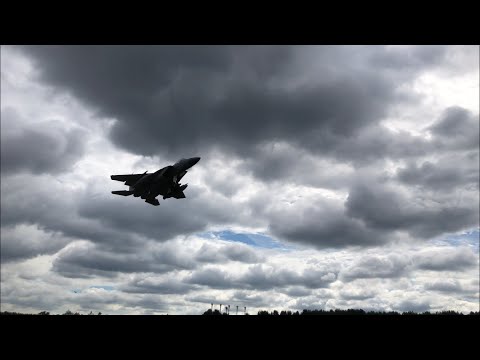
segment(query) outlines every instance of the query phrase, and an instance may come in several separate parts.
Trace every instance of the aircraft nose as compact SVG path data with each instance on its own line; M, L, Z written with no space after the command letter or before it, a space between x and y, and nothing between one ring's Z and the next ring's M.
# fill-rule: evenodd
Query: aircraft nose
M195 157L191 158L191 159L193 163L193 164L192 166L196 164L197 162L198 164L198 161L202 158L198 157Z

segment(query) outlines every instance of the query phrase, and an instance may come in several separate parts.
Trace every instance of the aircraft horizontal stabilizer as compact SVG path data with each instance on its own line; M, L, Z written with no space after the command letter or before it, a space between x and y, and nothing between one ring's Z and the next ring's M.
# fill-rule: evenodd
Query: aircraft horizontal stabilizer
M177 199L183 198L187 198L186 197L183 191L178 191L172 196Z
M133 194L133 191L121 190L117 191L112 191L112 194L120 195L124 196L128 196Z
M144 201L150 204L155 206L159 206L160 204L158 200L159 199L153 198L148 198Z

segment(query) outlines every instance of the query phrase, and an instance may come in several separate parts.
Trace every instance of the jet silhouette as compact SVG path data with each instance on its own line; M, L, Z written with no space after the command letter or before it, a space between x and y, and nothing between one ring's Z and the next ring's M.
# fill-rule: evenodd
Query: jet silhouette
M181 159L173 165L167 166L153 173L148 174L147 171L142 174L120 175L111 175L111 180L122 181L125 185L129 186L129 190L112 191L112 194L126 196L132 195L135 197L140 197L150 204L156 206L160 205L157 196L162 195L163 199L172 198L180 199L186 197L184 191L188 185L183 185L179 183L182 177L186 174L188 169L195 165L200 159L200 157L192 157L194 158Z

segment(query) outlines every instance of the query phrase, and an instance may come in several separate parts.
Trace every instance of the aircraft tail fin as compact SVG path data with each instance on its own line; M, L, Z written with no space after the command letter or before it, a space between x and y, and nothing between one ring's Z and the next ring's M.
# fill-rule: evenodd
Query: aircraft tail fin
M133 194L133 191L121 190L117 191L112 191L112 194L120 195L124 196L128 196Z

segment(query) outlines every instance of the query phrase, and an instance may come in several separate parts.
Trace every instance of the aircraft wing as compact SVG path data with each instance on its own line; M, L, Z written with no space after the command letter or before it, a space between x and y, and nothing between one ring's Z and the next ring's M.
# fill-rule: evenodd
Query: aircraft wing
M113 180L125 182L125 185L132 186L142 177L146 174L130 174L128 175L111 175L111 179Z

